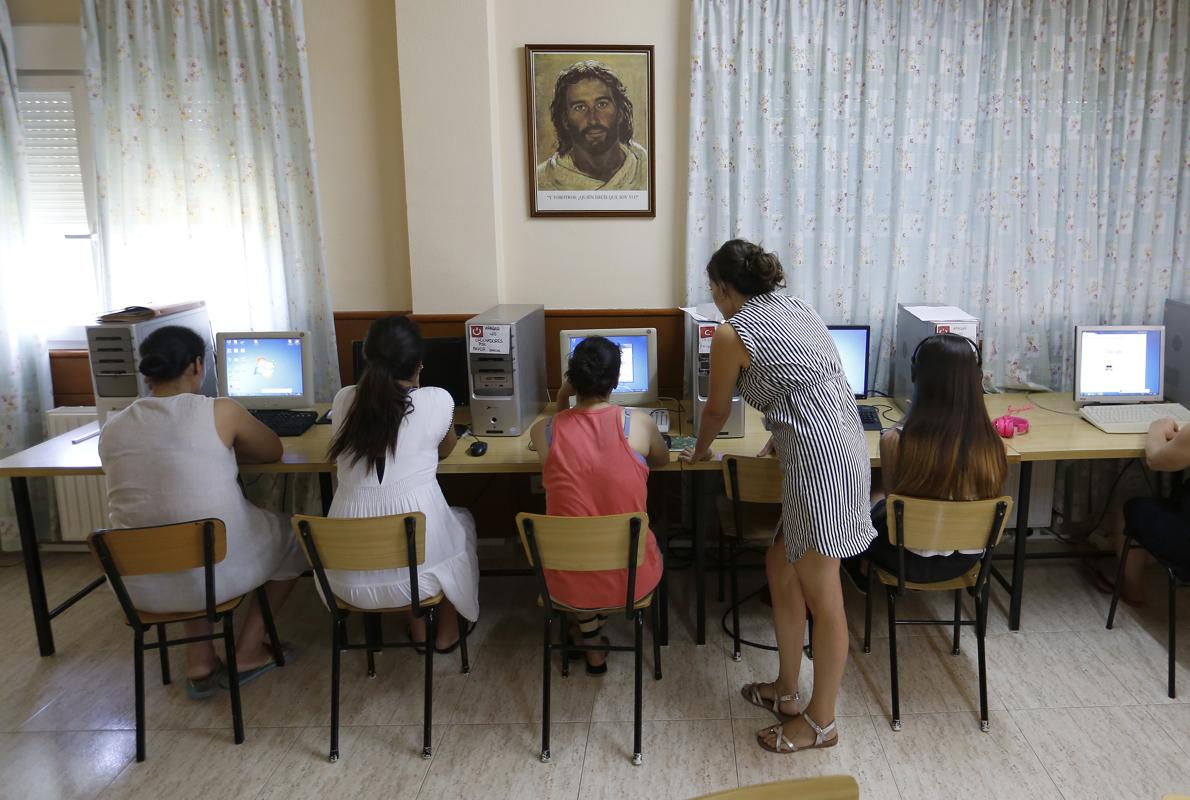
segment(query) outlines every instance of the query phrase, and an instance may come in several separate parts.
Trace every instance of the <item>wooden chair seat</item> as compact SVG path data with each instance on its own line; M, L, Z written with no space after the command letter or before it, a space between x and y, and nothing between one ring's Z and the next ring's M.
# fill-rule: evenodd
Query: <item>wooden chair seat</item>
M942 582L920 583L909 581L904 582L905 589L921 591L953 591L957 589L965 589L974 587L978 581L981 564L977 563L965 573L955 578ZM898 586L897 576L882 569L876 568L877 577L885 586Z
M551 598L553 606L556 610L574 614L620 613L624 612L624 605L599 608L578 608L560 602ZM655 592L650 593L637 601L633 606L634 610L644 609L650 607L653 601ZM536 605L540 608L544 606L543 600L539 594Z
M138 610L138 615L142 623L149 625L189 621L206 617L206 610L181 612L155 613ZM220 614L236 609L245 597L239 596L216 606L215 611ZM132 625L126 618L125 625Z
M411 604L399 607L381 608L361 608L350 604L335 595L335 600L339 610L367 614L391 613L396 612L410 612L412 608ZM444 598L444 594L440 592L432 596L419 600L420 606L434 606L440 604Z
M744 531L742 537L737 533L733 509L732 500L725 496L721 495L716 498L716 504L723 536L741 539L745 541L771 542L781 519L781 505L751 503L741 503L744 520Z

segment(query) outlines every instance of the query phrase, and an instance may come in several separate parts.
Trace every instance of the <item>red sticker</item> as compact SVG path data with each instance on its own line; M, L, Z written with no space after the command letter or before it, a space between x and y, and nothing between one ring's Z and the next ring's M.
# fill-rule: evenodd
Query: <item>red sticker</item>
M952 328L948 325L937 325L936 328L936 333L950 333Z
M472 325L471 328L471 336L474 338L479 338L483 337L484 329L482 325Z
M704 326L700 328L700 336L703 338L709 338L713 337L714 332L715 328L710 326Z

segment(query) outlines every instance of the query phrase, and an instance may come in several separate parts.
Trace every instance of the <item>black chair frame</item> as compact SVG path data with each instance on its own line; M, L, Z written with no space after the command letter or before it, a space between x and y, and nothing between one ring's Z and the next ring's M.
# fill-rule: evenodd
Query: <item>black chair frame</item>
M551 653L556 650L562 653L561 673L564 678L569 676L569 653L574 652L606 652L621 651L634 653L634 734L632 764L642 765L643 647L644 610L635 608L637 557L641 533L641 518L633 517L630 521L627 588L625 604L626 618L634 623L634 642L633 646L593 644L577 645L571 642L566 623L567 613L555 607L546 581L532 520L524 520L524 531L537 577L544 616L543 641L543 691L541 761L546 764L551 760L550 741ZM654 596L649 606L652 619L652 641L654 661L654 680L662 680L661 654L659 637L661 625L658 598ZM555 619L560 619L558 644L553 643L553 628Z
M1177 588L1190 588L1190 582L1179 577L1172 566L1161 560L1155 558L1166 572L1168 580L1167 587L1168 610L1167 627L1167 696L1172 699L1176 698L1175 674L1176 670L1176 598ZM1134 545L1135 536L1131 530L1125 530L1125 535L1114 584L1106 627L1112 630L1118 605L1120 589L1124 578L1124 569L1129 554Z
M960 654L960 633L963 626L972 626L976 631L980 702L980 726L983 733L990 730L987 695L985 647L992 552L1007 511L1007 503L997 503L975 584L966 590L974 599L975 617L972 621L962 619L962 588L954 591L954 620L922 619L898 619L896 615L896 600L905 594L904 502L897 499L893 504L893 517L897 551L897 584L886 586L887 610L888 614L892 712L891 728L896 732L902 729L900 706L896 632L897 625L928 625L953 626L953 655ZM872 597L878 582L876 565L869 561L868 586L865 615L864 653L870 653Z
M363 642L350 642L345 624L351 612L340 607L332 590L308 521L302 519L298 524L299 532L331 616L331 723L329 761L336 762L339 758L340 695L341 677L341 652L347 650L366 650L368 678L376 677L375 654L384 649L415 648L416 644L410 641L384 642L380 613L363 613L365 638ZM421 605L417 573L415 537L416 523L412 517L406 517L403 531L409 555L410 607L412 616L426 619L426 639L424 645L424 697L422 758L432 758L432 705L434 644L437 626L436 606ZM464 625L460 625L460 649L463 674L470 671Z
M231 703L235 744L244 742L244 727L241 703L233 619L235 607L222 612L216 611L214 561L214 524L208 520L203 527L203 542L205 601L205 614L189 619L205 619L213 624L222 622L222 632L168 640L166 633L166 623L148 624L143 622L128 593L105 539L112 531L97 531L93 539L96 553L134 635L134 682L136 738L136 762L144 762L146 754L144 650L158 649L163 685L172 683L168 647L207 641L223 640ZM261 586L255 592L278 666L284 666L284 657L265 590ZM146 643L144 637L151 627L156 627L156 641Z

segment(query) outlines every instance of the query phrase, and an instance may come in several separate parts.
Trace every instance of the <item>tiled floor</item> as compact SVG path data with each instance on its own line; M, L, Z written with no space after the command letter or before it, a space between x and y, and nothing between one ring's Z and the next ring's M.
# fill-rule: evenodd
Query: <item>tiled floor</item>
M798 776L845 773L857 777L864 798L1160 798L1163 793L1190 792L1190 703L1190 648L1190 592L1183 593L1178 702L1165 697L1165 584L1155 575L1147 609L1122 608L1115 631L1103 629L1107 603L1073 561L1029 565L1023 631L1007 632L1004 593L994 590L988 647L991 731L979 732L974 640L968 635L961 655L952 657L946 629L904 628L898 632L904 729L889 729L888 650L882 602L876 604L872 654L861 653L863 597L846 588L854 644L839 702L840 746L829 750L778 757L756 747L754 732L768 723L763 712L738 698L740 684L772 676L775 654L746 648L743 662L733 663L714 603L709 644L693 645L690 573L675 572L670 646L663 651L664 680L645 679L644 766L630 765L632 672L630 656L614 654L606 677L555 677L552 704L552 763L539 763L541 631L531 580L486 578L481 588L484 616L471 642L472 674L460 675L455 657L436 659L434 758L421 759L421 666L410 652L381 654L376 680L367 680L360 653L344 656L342 759L328 764L329 668L326 615L306 581L279 617L282 634L297 650L292 664L243 690L248 741L234 747L225 693L200 703L187 700L182 682L162 687L154 660L148 661L148 761L135 764L129 635L107 590L95 592L56 623L57 656L38 659L21 568L0 568L0 796L17 798L273 798L387 796L403 798L686 798L728 787ZM94 572L84 555L49 554L45 559L51 598L61 598ZM902 603L906 615L947 613L949 599L920 597ZM764 606L747 607L743 627L752 638L770 639ZM616 621L612 636L626 641L630 628ZM806 661L802 693L810 687L813 663ZM184 669L180 654L172 659L176 676ZM391 621L388 634L399 637L400 624Z

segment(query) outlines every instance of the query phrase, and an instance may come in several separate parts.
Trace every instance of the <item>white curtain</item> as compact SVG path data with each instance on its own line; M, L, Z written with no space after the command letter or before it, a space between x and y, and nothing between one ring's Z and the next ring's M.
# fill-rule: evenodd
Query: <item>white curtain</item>
M986 368L996 384L1069 386L1074 324L1160 322L1164 298L1190 299L1190 35L1190 0L978 0L891 2L856 0L694 0L692 27L690 158L687 239L687 301L706 301L705 263L718 244L736 236L755 240L778 253L790 277L790 290L813 303L828 323L872 324L878 388L886 385L897 302L930 301L958 305L983 320Z
M109 307L178 300L205 299L215 330L310 330L313 334L315 397L327 402L340 385L322 237L301 0L83 0L83 25L95 144L104 303Z
M36 285L36 271L24 254L24 231L28 220L27 185L22 162L22 137L16 97L16 67L11 24L5 0L0 0L0 458L40 442L44 434L43 413L50 403L49 368L47 351L38 326L38 308L45 300L45 287ZM0 479L0 549L12 550L20 548L9 480ZM39 531L45 536L49 534L47 522L49 499L41 482L35 481L31 487Z

